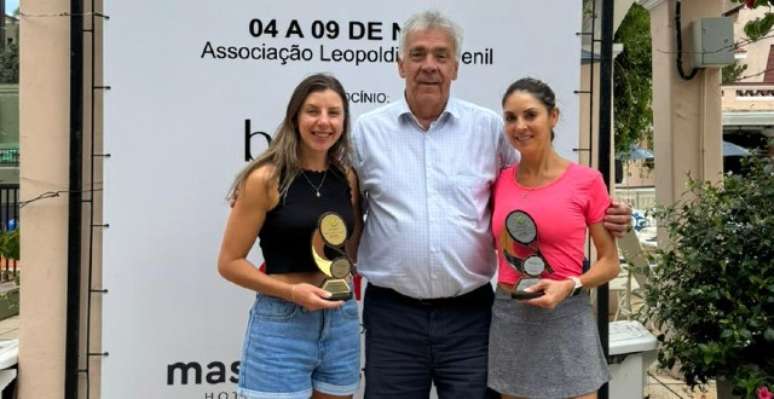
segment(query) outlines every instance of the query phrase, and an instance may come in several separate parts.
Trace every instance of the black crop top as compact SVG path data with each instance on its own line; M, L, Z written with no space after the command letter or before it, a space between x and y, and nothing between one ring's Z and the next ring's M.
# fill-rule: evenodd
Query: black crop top
M352 234L354 219L349 186L345 175L334 167L330 167L323 183L319 190L320 197L316 196L316 188L325 176L325 172L304 171L309 181L300 173L292 182L285 197L281 197L278 204L268 212L259 235L261 248L266 265L266 274L274 274L318 271L311 254L311 239L320 215L327 211L334 211L341 215L347 225L348 233Z

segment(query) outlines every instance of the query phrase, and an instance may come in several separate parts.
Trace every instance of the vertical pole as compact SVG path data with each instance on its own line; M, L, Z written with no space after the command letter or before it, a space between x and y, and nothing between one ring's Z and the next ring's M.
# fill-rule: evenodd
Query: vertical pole
M96 32L95 0L91 0L90 5L91 20L90 35L90 54L91 62L89 70L90 74L89 85L91 87L90 96L90 125L89 123L90 132L89 149L90 163L89 172L90 176L89 187L90 191L89 198L89 233L88 250L87 293L86 305L85 344L86 364L85 369L86 399L90 399L91 389L91 358L89 354L91 351L91 323L93 291L93 263L94 245L95 213L95 161L96 157L95 150L95 96L97 91L95 90L96 62L96 44L97 30Z
M82 0L71 0L70 46L70 139L69 143L70 149L68 224L68 250L66 348L65 371L65 399L78 399L78 375L80 336L81 247L82 207L83 117L83 43L82 39L83 21L83 13Z
M602 0L600 81L599 136L598 167L606 183L610 183L610 163L611 141L612 115L612 62L614 7L614 0ZM597 306L598 328L601 342L605 356L609 355L609 327L608 322L609 304L609 294L608 285L605 284L597 288ZM607 399L609 394L608 387L606 383L599 391L599 399Z
M0 18L0 52L5 51L6 42L6 38L5 34L6 32L5 15L6 17L5 8L5 0L0 0L0 10L2 13L2 18Z

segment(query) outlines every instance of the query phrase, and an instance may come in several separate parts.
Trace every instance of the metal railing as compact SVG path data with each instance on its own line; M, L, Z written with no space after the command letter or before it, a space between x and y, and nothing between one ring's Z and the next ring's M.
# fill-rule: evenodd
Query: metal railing
M4 236L16 230L19 224L19 184L0 184L0 228ZM0 257L0 283L14 281L18 275L17 259L11 259L4 257Z
M634 209L647 210L651 209L656 206L655 187L616 187L614 196L618 200L624 201L630 204Z
M15 148L0 148L0 166L19 166L19 150Z

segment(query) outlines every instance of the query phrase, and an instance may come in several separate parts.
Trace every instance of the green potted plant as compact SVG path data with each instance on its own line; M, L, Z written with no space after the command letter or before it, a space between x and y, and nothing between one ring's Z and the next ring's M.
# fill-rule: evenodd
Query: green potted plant
M656 251L645 289L645 302L641 314L645 322L652 322L661 331L659 361L664 368L677 366L691 388L707 383L709 379L717 379L720 385L729 384L734 394L745 398L762 396L774 388L774 274L774 165L770 159L750 161L745 175L725 175L721 186L691 180L688 191L681 201L669 207L660 208L655 212L660 228L666 229L669 240L667 246Z
M15 229L10 231L4 231L0 232L0 256L7 259L19 259L19 229Z

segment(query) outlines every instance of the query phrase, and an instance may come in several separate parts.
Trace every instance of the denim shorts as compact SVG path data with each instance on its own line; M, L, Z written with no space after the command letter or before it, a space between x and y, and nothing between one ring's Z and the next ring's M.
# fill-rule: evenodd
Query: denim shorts
M251 310L241 356L238 393L249 399L308 399L314 390L325 394L341 396L353 395L358 388L360 376L360 328L357 303L350 299L340 309L308 311L293 303L274 297L258 294Z

